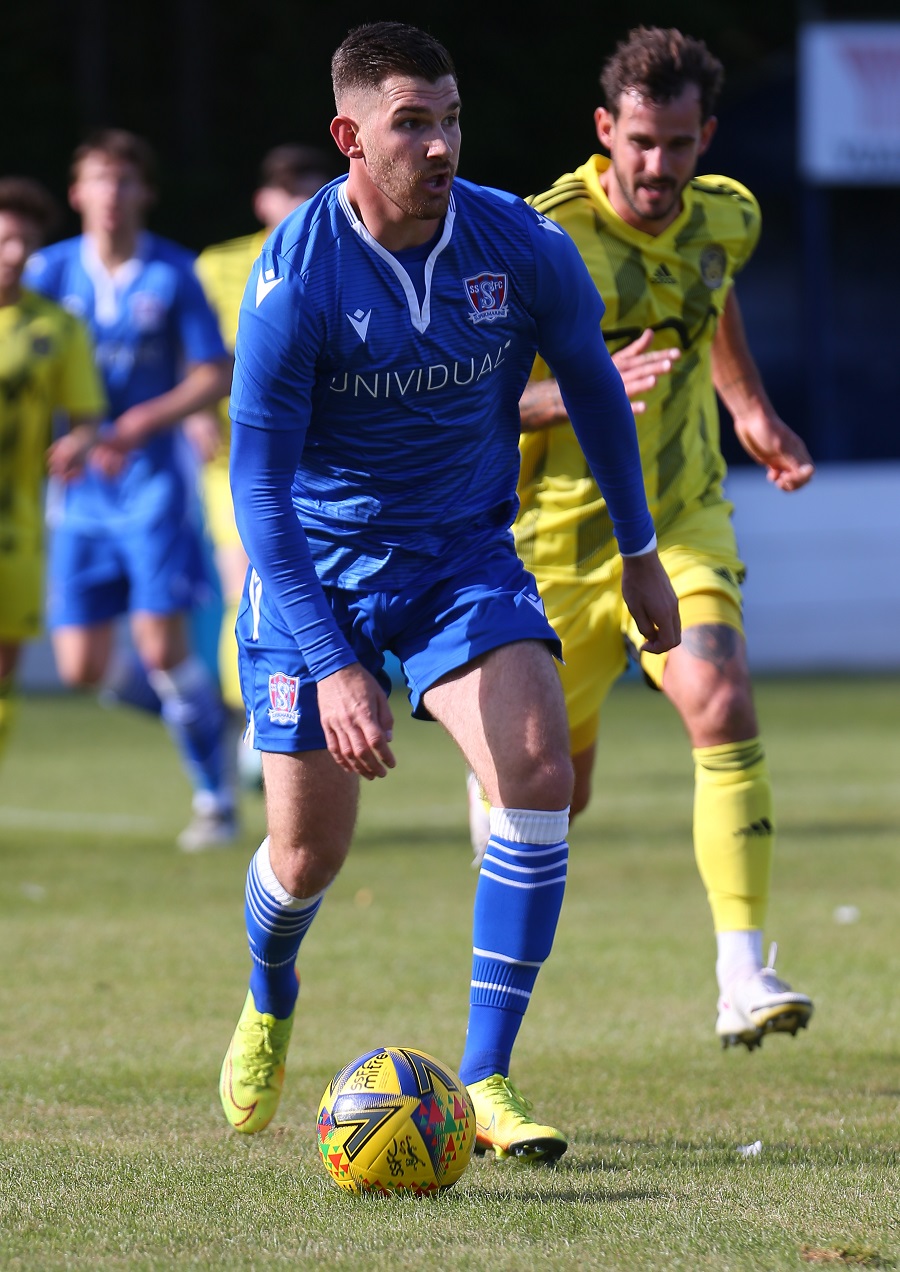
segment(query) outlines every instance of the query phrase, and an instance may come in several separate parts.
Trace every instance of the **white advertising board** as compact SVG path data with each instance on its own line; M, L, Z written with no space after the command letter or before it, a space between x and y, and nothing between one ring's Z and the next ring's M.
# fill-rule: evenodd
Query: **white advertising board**
M800 32L800 167L805 178L814 183L830 185L900 185L900 21L896 22L820 22L804 25Z

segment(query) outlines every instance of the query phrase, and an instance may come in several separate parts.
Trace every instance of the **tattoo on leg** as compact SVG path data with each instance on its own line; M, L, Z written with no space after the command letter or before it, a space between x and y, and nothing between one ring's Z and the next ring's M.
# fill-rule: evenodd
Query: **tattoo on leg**
M735 654L738 644L738 633L730 626L719 624L701 624L688 628L683 635L683 644L692 655L713 664L720 672Z

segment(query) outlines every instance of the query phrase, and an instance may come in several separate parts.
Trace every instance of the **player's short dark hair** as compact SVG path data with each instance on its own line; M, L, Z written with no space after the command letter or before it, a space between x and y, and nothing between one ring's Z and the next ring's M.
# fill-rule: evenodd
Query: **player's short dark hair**
M124 129L105 128L92 131L73 152L71 167L71 179L76 181L82 162L90 155L98 153L109 159L132 165L138 170L145 185L155 191L157 187L157 161L153 149L145 139Z
M433 83L445 76L457 77L451 55L440 42L419 28L399 22L384 21L359 26L352 29L333 55L331 69L336 104L345 92L357 88L375 88L391 75L398 74L418 77Z
M35 223L39 228L42 239L46 238L57 228L61 221L61 210L55 199L41 183L29 177L15 176L0 178L0 212L14 213Z
M292 195L299 193L314 181L319 187L337 175L337 165L330 152L315 147L297 144L284 144L275 147L266 153L261 162L259 170L258 185L262 188L280 189Z
M657 103L665 103L679 96L687 84L696 84L700 93L701 117L703 123L713 114L725 73L722 63L712 55L703 41L683 34L679 29L639 26L632 29L605 64L600 76L600 83L605 96L607 108L614 117L618 115L621 94L635 89L642 95Z

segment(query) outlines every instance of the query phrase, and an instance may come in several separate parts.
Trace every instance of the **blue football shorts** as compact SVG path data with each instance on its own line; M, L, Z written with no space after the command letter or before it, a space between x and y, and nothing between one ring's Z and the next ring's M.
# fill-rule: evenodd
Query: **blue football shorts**
M209 589L209 569L204 552L202 522L179 472L154 474L154 500L148 500L142 513L93 521L63 513L50 529L48 561L48 622L50 627L98 625L131 611L167 615L190 610Z
M385 652L394 654L402 666L414 717L431 720L421 698L439 679L492 649L529 638L543 641L558 659L562 648L545 616L534 579L523 567L510 542L489 550L454 574L425 585L421 581L401 591L368 593L326 588L324 592L335 618L359 661L389 694L392 683L385 670ZM247 738L258 751L284 753L324 749L326 744L319 718L316 687L294 638L267 597L258 575L250 569L237 620L240 676L248 723Z

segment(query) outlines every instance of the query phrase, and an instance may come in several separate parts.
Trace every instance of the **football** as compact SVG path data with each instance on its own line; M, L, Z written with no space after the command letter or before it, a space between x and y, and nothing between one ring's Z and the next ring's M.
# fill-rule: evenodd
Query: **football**
M459 1179L471 1158L475 1141L475 1114L468 1092L455 1072L425 1052L410 1047L386 1046L369 1051L341 1069L331 1080L321 1100L317 1120L317 1143L325 1168L338 1185L351 1192L430 1194L452 1186Z

